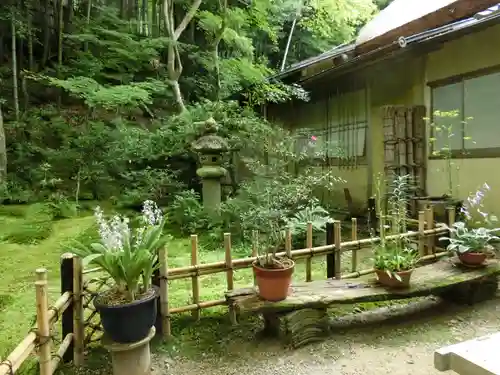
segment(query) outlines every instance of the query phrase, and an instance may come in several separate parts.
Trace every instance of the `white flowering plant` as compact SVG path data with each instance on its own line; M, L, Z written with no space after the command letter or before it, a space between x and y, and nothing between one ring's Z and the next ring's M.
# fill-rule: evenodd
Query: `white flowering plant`
M142 215L140 219L140 225L136 228L131 228L129 218L119 215L114 215L109 220L105 218L103 212L99 206L95 210L94 215L97 223L100 240L87 246L79 244L73 249L74 253L82 258L84 265L92 264L96 265L109 274L115 283L116 290L119 296L129 302L140 298L151 289L151 279L154 271L159 267L158 258L158 250L166 244L168 237L163 235L165 220L160 209L155 202L148 200L143 203Z

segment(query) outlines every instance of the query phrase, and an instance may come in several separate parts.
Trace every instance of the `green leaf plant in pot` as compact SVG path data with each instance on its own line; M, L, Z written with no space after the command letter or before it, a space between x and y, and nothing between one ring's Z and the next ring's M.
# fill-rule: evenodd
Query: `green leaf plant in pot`
M495 249L489 242L500 240L500 238L492 233L500 231L500 228L493 228L498 221L497 217L489 214L484 211L483 204L483 200L490 187L485 183L482 187L468 197L461 209L461 215L465 220L454 223L449 229L451 237L441 237L440 240L449 242L447 249L456 254L463 265L471 267L475 267L483 265L489 254L493 254Z
M407 238L403 238L401 235L407 232L408 201L411 185L409 175L397 176L393 178L388 196L388 215L391 219L391 225L388 225L384 207L385 201L381 186L382 177L377 178L376 188L377 205L379 220L380 243L374 249L374 267L379 283L390 288L404 288L409 286L411 277L419 258L417 250L413 248ZM390 240L386 238L389 227L392 235Z
M108 290L98 293L94 300L94 306L99 313L105 334L115 342L124 343L130 343L139 341L147 337L156 320L157 310L157 300L159 292L156 286L151 285L151 279L154 271L159 267L158 258L158 250L165 245L168 237L163 235L165 221L160 210L153 201L145 201L138 227L132 227L128 218L116 214L110 219L105 218L99 206L95 210L95 216L101 241L85 246L78 243L73 252L81 257L84 265L95 265L110 276L113 281L112 287Z
M281 257L277 256L277 252L280 248L284 239L284 234L275 223L271 222L268 232L262 244L265 253L257 257L253 264L253 268L257 283L260 298L269 301L277 302L285 299L288 295L295 264L293 260L286 257Z

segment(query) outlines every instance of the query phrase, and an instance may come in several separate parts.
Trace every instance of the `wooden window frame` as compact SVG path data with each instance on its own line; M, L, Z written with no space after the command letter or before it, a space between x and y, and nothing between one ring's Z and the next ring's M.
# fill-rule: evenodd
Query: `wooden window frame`
M462 96L460 112L461 114L461 121L464 121L465 94L463 89L466 80L477 78L500 72L500 65L493 66L481 69L458 75L452 76L446 78L430 82L426 85L431 89L430 107L431 111L430 116L432 123L434 120L434 89L441 87L447 86L452 84L461 83L462 87ZM465 140L462 139L462 150L451 150L451 159L472 159L495 158L500 158L500 147L494 147L474 149L469 150L465 148ZM434 149L434 144L430 148L431 153L428 157L429 160L442 160L443 157L433 155ZM434 137L434 129L431 127L430 137ZM464 135L464 130L462 125L462 135Z

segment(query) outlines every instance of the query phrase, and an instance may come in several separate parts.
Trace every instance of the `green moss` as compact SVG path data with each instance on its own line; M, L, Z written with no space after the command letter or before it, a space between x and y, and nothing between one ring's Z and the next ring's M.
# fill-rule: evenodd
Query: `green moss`
M52 231L52 222L48 221L42 221L38 222L29 222L23 223L16 227L5 235L2 239L8 242L18 244L35 244L47 238L51 235Z
M225 176L227 172L226 169L223 168L219 166L204 166L197 170L197 175L203 179L218 178Z
M24 217L26 211L29 206L19 205L1 205L0 208L0 216L20 217Z
M25 214L26 219L32 222L49 221L53 220L54 216L54 209L51 204L47 203L36 203L29 206Z

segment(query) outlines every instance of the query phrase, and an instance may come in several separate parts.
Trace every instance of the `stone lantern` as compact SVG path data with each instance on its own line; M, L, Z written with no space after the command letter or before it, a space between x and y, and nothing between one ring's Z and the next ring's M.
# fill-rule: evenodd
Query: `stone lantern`
M214 119L210 118L203 124L205 125L204 134L192 143L192 148L199 156L201 167L196 172L202 181L202 197L204 209L212 210L216 209L221 202L221 179L226 175L227 170L222 167L223 154L229 150L228 145L225 139L217 135L218 126Z

